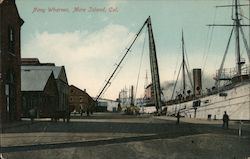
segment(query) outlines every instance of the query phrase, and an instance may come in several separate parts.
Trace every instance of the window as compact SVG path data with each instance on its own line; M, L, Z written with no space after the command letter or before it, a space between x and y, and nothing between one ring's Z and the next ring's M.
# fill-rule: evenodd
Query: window
M201 102L200 100L197 100L193 102L193 107L196 108L199 106L200 106Z
M15 75L13 71L12 70L8 70L7 73L7 77L5 87L5 92L7 104L6 105L6 109L8 114L7 116L10 121L15 119L16 118L15 113L16 115L16 95L15 90L16 92L16 88L15 81L16 83L15 76Z
M9 26L9 30L8 28L9 32L8 30L9 44L9 51L13 53L14 53L15 49L14 51L15 45L15 33L13 27Z

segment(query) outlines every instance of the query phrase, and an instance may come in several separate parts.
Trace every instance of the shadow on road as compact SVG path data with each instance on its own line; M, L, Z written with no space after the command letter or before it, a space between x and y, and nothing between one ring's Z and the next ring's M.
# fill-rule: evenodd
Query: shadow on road
M60 149L64 148L81 147L97 146L102 145L116 144L132 142L143 141L159 139L169 139L184 136L194 135L197 134L202 134L198 132L196 132L196 133L192 131L193 132L184 132L186 133L179 132L168 134L169 133L165 134L148 135L133 137L124 137L120 138L110 139L104 140L106 139L89 141L73 142L55 143L43 144L27 145L19 146L15 146L1 147L1 153L20 152L31 151L51 149Z

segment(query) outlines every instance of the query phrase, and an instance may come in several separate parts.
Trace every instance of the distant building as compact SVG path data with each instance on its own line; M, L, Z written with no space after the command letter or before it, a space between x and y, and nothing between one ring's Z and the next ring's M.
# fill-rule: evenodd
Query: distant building
M118 104L119 102L115 100L107 99L99 98L98 101L98 103L96 107L96 111L99 112L113 111L117 111L118 109Z
M0 124L12 121L19 120L21 113L21 86L20 63L20 38L21 40L20 33L21 27L24 22L20 17L14 0L0 0Z
M87 112L87 111L92 112L94 111L95 104L94 100L90 97L86 91L87 90L82 90L73 85L70 85L70 91L69 99L70 111L73 112L73 111L80 112L82 108L82 111Z
M153 86L154 85L150 84L145 88L145 97L144 98L148 100L155 100L153 99L154 95Z
M22 69L21 74L21 80L22 102L22 113L23 117L29 117L29 110L34 109L38 118L41 117L50 117L54 115L58 105L58 93L56 81L54 77L53 72L50 70L28 70Z

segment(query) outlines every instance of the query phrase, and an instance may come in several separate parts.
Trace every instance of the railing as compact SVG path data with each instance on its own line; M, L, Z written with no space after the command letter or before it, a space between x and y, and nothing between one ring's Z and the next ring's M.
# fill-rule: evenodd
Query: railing
M242 67L241 71L242 70L241 74L242 72L242 75L250 75L250 65L244 65L246 66Z
M225 68L221 70L221 74L219 77L219 70L216 71L216 74L215 79L218 80L230 80L234 77L237 76L237 69L235 68ZM249 75L250 73L250 66L248 65L244 65L241 69L241 75Z

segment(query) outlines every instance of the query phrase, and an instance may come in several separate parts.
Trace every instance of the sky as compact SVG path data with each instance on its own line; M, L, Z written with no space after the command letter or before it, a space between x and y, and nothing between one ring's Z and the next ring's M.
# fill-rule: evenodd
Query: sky
M48 63L54 63L59 66L65 65L69 85L74 85L82 89L86 89L89 94L95 98L98 94L122 57L146 19L150 16L152 24L158 60L160 79L161 83L168 82L175 79L181 62L181 32L184 31L185 46L190 68L203 68L205 77L212 78L219 67L224 53L231 29L231 27L209 27L208 24L232 24L231 15L232 10L229 8L216 8L215 6L232 4L231 0L133 0L21 0L16 0L17 7L20 15L24 22L21 33L21 56L24 58L39 58L40 62ZM112 99L118 98L119 91L132 85L137 86L136 97L142 97L144 85L146 84L146 71L149 77L147 83L150 84L150 74L148 41L145 27L140 36L123 62L122 65L110 86L102 97ZM226 60L225 67L235 67L235 58L234 47L231 47ZM243 18L242 22L249 23L249 7L242 8L241 13L247 18ZM244 28L248 41L249 39L249 32L248 28ZM247 59L242 47L242 56ZM240 3L250 3L245 0Z

